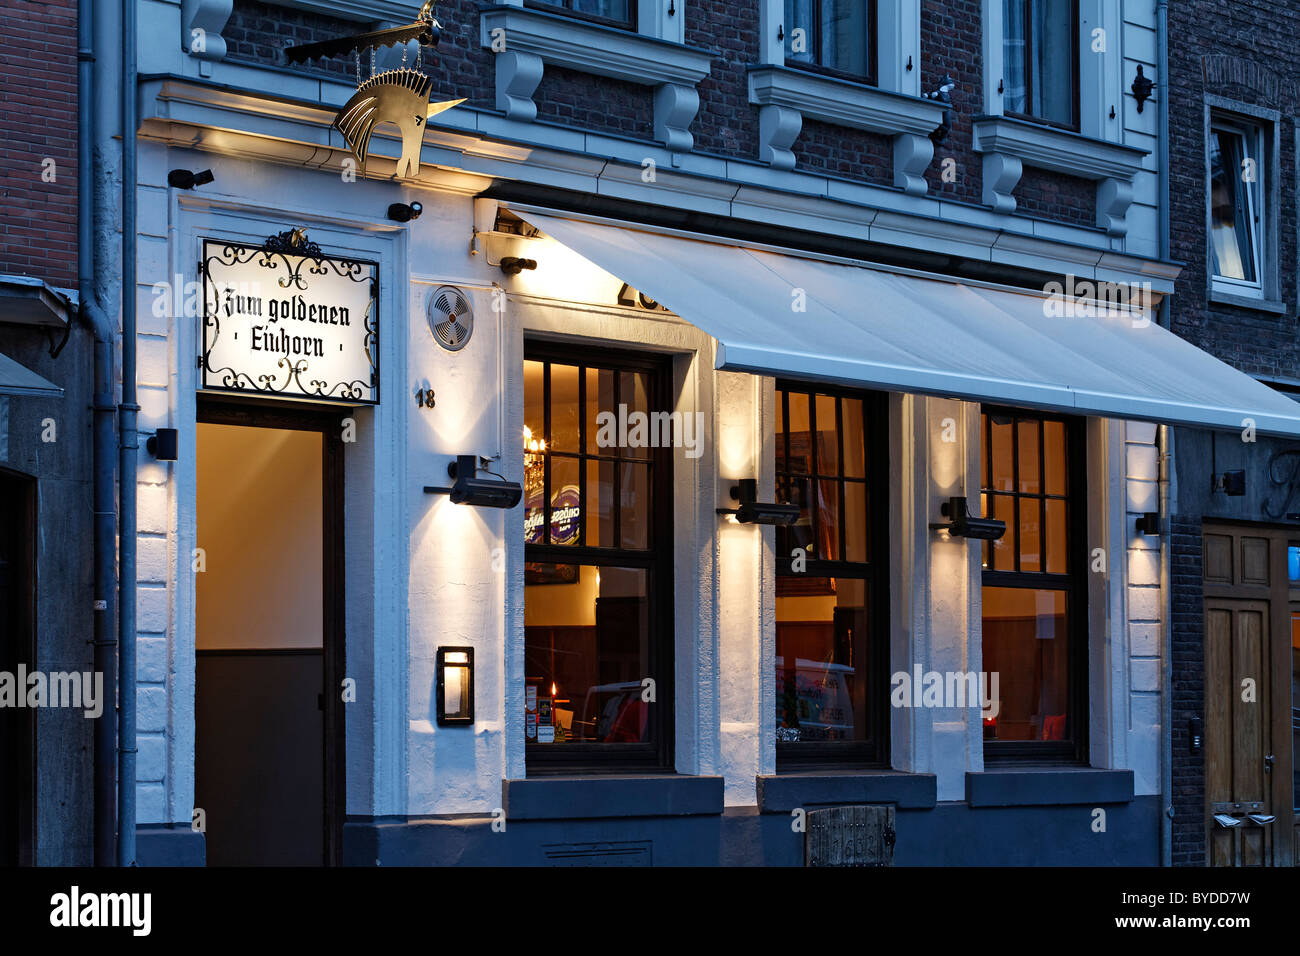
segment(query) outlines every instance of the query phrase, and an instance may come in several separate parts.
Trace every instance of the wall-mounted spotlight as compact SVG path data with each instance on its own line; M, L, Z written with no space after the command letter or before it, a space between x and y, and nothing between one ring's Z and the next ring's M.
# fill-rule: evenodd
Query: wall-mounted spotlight
M1221 474L1213 476L1213 491L1223 493L1231 497L1238 497L1246 495L1246 475L1245 470L1229 470Z
M1160 521L1158 512L1148 512L1143 514L1136 519L1135 526L1137 534L1144 536L1154 536L1160 534Z
M452 487L424 486L424 492L434 494L448 494L453 503L507 509L515 507L522 497L522 485L494 475L491 479L478 477L478 455L459 455L448 467L448 474L454 481Z
M167 181L169 186L180 189L192 189L197 186L208 184L214 181L214 176L211 170L207 169L197 172L185 169L174 169L168 172Z
M538 267L536 260L516 257L503 257L500 263L500 267L503 273L509 276L514 276L519 274L525 270L534 270Z
M951 520L947 523L930 523L929 528L946 530L951 536L987 540L998 540L1005 534L1006 524L1003 520L969 515L967 500L963 497L951 497L941 507L941 514Z
M387 212L387 217L391 220L402 223L408 222L419 218L423 211L421 203L417 202L407 203L394 203L389 206Z
M715 509L719 515L733 515L739 523L748 523L778 525L790 525L798 520L800 509L797 504L763 503L757 501L757 482L755 478L739 479L737 484L730 489L730 497L739 503L736 509Z
M171 428L159 428L154 435L148 438L146 442L146 449L157 461L175 461L178 457L178 430Z
M466 646L438 647L436 654L436 720L439 725L465 725L474 723L474 679L473 648Z

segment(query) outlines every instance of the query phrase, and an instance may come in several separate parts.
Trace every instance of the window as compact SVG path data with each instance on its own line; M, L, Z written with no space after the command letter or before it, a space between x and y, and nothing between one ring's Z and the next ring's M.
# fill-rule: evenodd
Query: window
M1263 286L1260 270L1263 225L1262 212L1262 134L1258 127L1215 121L1211 127L1209 142L1209 208L1211 272L1215 285L1245 294L1262 294Z
M982 417L982 513L1007 523L1004 537L983 543L982 631L983 667L991 687L997 677L997 711L984 717L985 758L1020 756L1079 758L1084 754L1086 679L1085 589L1081 581L1085 571L1082 440L1078 422L1012 410L986 408Z
M651 414L666 408L668 375L660 361L585 349L576 361L573 349L553 352L537 345L528 347L524 369L525 725L528 772L581 768L670 768L672 591L670 500L671 437L654 433Z
M876 0L785 0L785 58L788 64L819 67L827 71L874 83L876 75Z
M884 762L888 729L888 685L885 675L888 662L887 607L884 579L886 527L879 473L886 463L876 435L881 419L878 396L779 383L776 398L776 488L779 501L798 504L802 511L796 524L776 527L776 714L778 770L812 762Z
M560 8L580 17L604 22L624 28L634 28L636 19L636 0L528 0L528 6L543 8L551 7Z
M1004 29L1003 108L1006 113L1039 120L1071 129L1078 129L1078 0L1003 0Z

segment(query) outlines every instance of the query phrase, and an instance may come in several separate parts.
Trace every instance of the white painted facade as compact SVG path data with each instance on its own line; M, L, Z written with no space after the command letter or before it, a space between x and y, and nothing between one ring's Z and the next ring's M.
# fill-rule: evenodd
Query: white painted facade
M1135 178L1126 235L1108 235L883 188L461 109L440 115L426 132L421 172L413 182L390 179L395 143L377 137L370 178L347 182L340 174L349 155L329 122L353 90L348 84L185 54L177 40L196 8L218 22L222 0L142 0L138 261L140 429L179 428L180 460L158 464L141 447L139 491L139 823L189 823L194 803L195 586L190 564L196 540L194 456L199 318L154 314L155 283L194 282L202 237L254 240L300 225L329 254L363 256L380 264L381 403L339 413L357 420L357 442L346 447L347 674L358 681L358 700L347 708L347 813L361 816L488 815L501 804L501 781L525 776L523 724L523 533L521 513L465 508L424 493L457 454L500 455L504 475L522 481L522 344L529 335L671 352L678 411L705 411L705 456L674 458L676 771L724 777L727 805L753 806L756 776L775 772L774 533L717 518L733 479L757 474L761 499L773 488L773 380L714 369L714 340L677 318L615 305L619 280L550 241L483 235L475 254L470 240L492 221L477 195L501 178L633 200L1105 280L1151 282L1157 294L1171 291L1176 268L1156 261L1154 149ZM1157 457L1155 426L1093 419L1088 427L1090 548L1103 549L1107 571L1090 578L1090 736L1093 767L1134 770L1136 794L1159 794L1162 618L1158 539L1135 536L1133 517L1155 508ZM896 393L890 397L891 670L981 671L979 546L931 532L942 500L979 489L978 404ZM939 801L964 800L966 773L984 769L979 712L911 708L892 711L892 766L937 775ZM473 645L478 696L472 729L433 723L433 659L438 645ZM1104 84L1109 93L1138 60L1154 75L1153 16L1109 0L1099 5L1121 47ZM424 310L431 289L458 285L473 298L477 328L463 352L443 352L429 333ZM1137 117L1125 98L1122 118L1093 135L1152 150L1154 108ZM166 188L167 170L212 168L216 181L190 193ZM540 269L509 280L492 264L509 253L536 258ZM390 202L421 201L424 216L404 226L384 218ZM436 409L416 408L414 391L435 388ZM941 422L958 421L961 441L944 443ZM659 168L653 185L640 177L647 157Z

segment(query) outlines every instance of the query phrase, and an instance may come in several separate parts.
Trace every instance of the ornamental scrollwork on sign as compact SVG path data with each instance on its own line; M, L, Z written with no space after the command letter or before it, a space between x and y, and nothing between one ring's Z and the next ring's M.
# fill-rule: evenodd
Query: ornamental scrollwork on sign
M1270 483L1278 492L1281 498L1280 506L1273 508L1274 493L1270 493L1261 506L1265 515L1274 519L1281 519L1292 512L1292 504L1300 494L1300 449L1289 449L1275 452L1270 459L1267 471Z

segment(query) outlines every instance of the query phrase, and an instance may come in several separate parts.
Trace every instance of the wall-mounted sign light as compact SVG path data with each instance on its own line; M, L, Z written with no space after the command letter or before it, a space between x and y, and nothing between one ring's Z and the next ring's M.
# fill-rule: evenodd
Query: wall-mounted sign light
M171 428L158 428L154 436L149 437L146 442L146 449L157 461L175 461L178 457L178 430Z
M716 509L718 514L734 516L739 523L748 523L778 525L789 525L798 520L800 509L797 504L763 503L757 501L757 480L752 478L742 479L730 489L730 497L739 503L736 509Z
M499 265L503 273L509 276L514 276L519 274L525 270L536 270L537 266L536 260L517 257L503 257Z
M1158 535L1160 531L1159 512L1147 512L1138 517L1135 524L1137 534L1144 536L1151 536Z
M169 171L167 178L168 185L175 188L188 190L200 185L204 185L214 181L214 176L210 169L195 172L185 169L174 169Z
M1238 497L1246 495L1246 474L1244 470L1230 470L1218 475L1212 475L1213 491L1223 493L1231 497Z
M436 722L441 725L463 725L472 724L474 720L474 702L473 647L438 647L436 659Z
M407 203L394 203L389 205L386 216L391 220L402 223L406 223L419 218L422 213L422 204L418 202Z
M969 515L968 504L964 497L951 497L941 507L941 514L950 520L946 523L931 523L929 528L946 530L951 536L971 538L983 540L998 540L1005 534L1006 526L1004 521L996 519Z
M522 486L495 475L491 478L478 478L478 455L459 455L448 467L448 475L455 481L451 487L439 486L425 486L424 491L431 494L449 494L452 503L506 509L516 507L522 496Z

